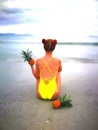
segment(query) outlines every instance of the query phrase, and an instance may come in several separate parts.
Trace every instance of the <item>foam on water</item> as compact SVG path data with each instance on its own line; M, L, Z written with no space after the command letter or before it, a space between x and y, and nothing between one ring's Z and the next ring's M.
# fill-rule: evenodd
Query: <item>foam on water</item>
M64 62L73 62L90 63L98 63L98 46L89 46L73 45L57 45L53 53L54 56L59 58ZM6 61L7 62L23 62L23 59L21 53L22 50L26 51L28 49L32 51L32 57L36 60L38 58L42 57L45 53L44 48L43 50L43 46L40 42L39 44L33 43L14 43L16 44L9 43L5 43L7 44L0 43L0 62Z

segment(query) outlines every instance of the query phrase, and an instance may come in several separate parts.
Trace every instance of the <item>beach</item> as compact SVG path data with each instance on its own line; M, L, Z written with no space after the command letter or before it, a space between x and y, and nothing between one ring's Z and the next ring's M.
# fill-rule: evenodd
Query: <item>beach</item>
M82 67L82 73L78 68L78 72L75 72L75 70L70 70L68 63L63 64L63 70L61 74L62 78L62 88L61 95L67 94L70 95L72 100L73 106L72 108L62 108L55 110L52 105L52 101L45 101L41 100L36 97L35 86L36 83L34 78L29 67L27 63L21 63L21 65L19 66L15 64L5 66L4 74L1 79L0 86L2 85L1 89L0 90L0 130L47 130L59 130L57 129L66 130L97 130L98 126L98 94L98 83L97 79L98 75L98 64L86 64L74 63L77 67L80 66ZM4 81L6 82L2 82L2 80Z
M98 63L96 62L92 62L92 60L81 62L77 61L73 62L71 56L71 59L69 63L68 58L62 58L62 66L63 68L61 74L61 82L62 86L61 91L61 95L62 95L66 94L71 96L73 107L69 108L64 108L54 109L52 103L52 101L42 100L38 99L36 96L36 81L31 72L30 66L29 66L27 62L23 62L22 58L18 59L20 54L17 56L17 60L13 60L12 57L9 59L5 60L1 58L0 65L0 130L97 130L98 128ZM27 48L27 46L24 47ZM34 54L35 56L35 51Z

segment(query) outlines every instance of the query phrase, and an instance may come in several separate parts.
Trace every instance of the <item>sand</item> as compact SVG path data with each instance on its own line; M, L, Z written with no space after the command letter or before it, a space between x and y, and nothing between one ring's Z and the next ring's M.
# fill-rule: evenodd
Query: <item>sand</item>
M97 130L98 128L98 64L83 63L63 63L63 69L61 74L62 82L61 96L65 94L70 95L72 100L73 106L72 108L66 108L54 109L52 105L52 101L42 100L41 100L36 97L35 86L36 82L27 63L17 62L13 63L9 62L10 63L0 63L0 130Z

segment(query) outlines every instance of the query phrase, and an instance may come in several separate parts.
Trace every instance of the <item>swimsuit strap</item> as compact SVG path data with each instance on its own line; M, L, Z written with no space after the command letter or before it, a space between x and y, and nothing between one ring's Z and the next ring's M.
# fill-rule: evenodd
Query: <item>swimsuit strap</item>
M46 62L43 57L42 60L44 64L44 65L40 73L40 77L42 74L43 70L47 67L51 74L52 72L52 71L48 64L51 60L52 62L53 57L51 58Z

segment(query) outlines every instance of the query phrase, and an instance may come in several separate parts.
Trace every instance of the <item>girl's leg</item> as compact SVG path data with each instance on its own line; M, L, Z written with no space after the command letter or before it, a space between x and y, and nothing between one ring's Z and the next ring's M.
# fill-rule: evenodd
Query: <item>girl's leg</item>
M54 94L52 98L52 100L56 99L60 96L61 90L61 82L60 73L58 73L56 81L57 85L57 89Z
M52 101L53 100L57 99L60 95L60 90L59 92L58 88L52 97Z
M36 96L41 99L42 99L42 98L38 90L39 81L41 80L37 79L36 82Z

